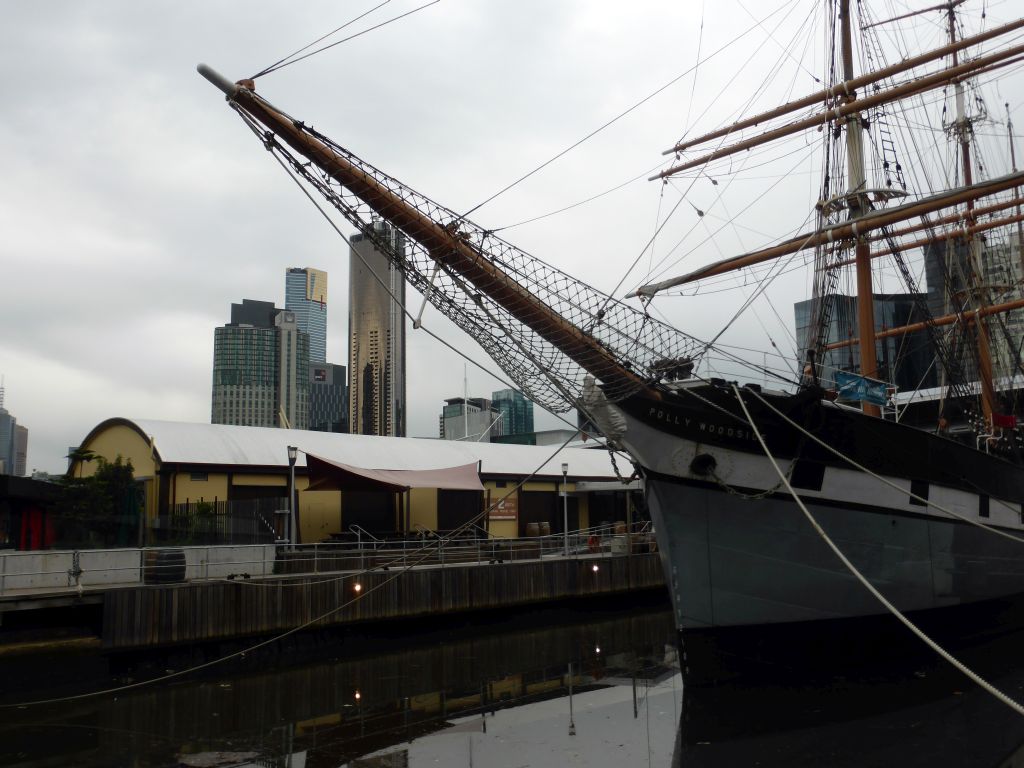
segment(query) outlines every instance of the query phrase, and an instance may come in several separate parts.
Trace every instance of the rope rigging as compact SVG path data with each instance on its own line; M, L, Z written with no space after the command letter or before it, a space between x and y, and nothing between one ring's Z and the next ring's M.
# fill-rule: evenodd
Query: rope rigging
M382 3L313 42L255 74L249 79L253 80L316 55L336 46L354 39L392 23L438 3L441 0L433 0L405 13L399 15L335 42L301 56L297 55L321 41L361 19L392 0L385 0Z
M343 186L296 154L276 137L252 125L266 147L289 166L294 174L322 196L401 270L409 284L428 299L434 307L474 338L530 399L553 412L563 412L577 406L589 353L571 357L554 344L562 333L584 333L598 342L597 353L614 359L621 368L644 380L659 377L658 363L667 359L698 359L701 343L527 254L376 169L308 126L298 127L392 194L453 235L483 263L492 263L504 276L489 278L528 294L564 319L565 330L557 329L545 335L527 326L509 307L486 295L446 263L446 254L432 252L416 239L417 231L404 232L404 248L397 248L372 208ZM630 395L636 386L626 381L608 394L613 400Z

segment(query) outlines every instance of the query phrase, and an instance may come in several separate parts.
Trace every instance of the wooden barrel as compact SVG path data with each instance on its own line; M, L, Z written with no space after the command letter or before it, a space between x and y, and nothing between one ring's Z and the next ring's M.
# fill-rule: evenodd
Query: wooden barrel
M549 536L551 533L551 526L549 522L544 521L539 524L540 526L540 536Z
M538 522L529 522L526 527L526 536L531 537L535 537L540 535L540 530Z
M184 551L180 549L153 549L144 551L143 583L148 584L157 584L180 583L185 582L185 574L186 564Z

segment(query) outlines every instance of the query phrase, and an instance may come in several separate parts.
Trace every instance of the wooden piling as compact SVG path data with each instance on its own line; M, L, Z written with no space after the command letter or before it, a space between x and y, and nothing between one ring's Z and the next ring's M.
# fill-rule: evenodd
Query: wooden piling
M256 580L216 581L110 590L104 595L102 645L111 650L164 646L270 634L292 629L319 618L314 627L415 618L484 610L516 609L525 605L657 589L664 587L663 569L656 553L623 557L521 561L403 570L398 568L353 574L313 574Z

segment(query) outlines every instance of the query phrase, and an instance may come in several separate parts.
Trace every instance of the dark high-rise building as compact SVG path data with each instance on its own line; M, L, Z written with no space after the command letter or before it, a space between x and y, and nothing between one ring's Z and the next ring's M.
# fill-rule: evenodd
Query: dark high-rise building
M13 474L20 477L25 477L27 473L28 429L20 424L15 426L15 438L14 469Z
M504 430L502 434L507 435L525 434L534 432L534 422L533 403L520 392L513 388L492 392L491 407L501 413Z
M405 283L403 276L392 264L388 256L360 233L351 237L349 296L349 430L353 433L389 436L406 436L405 324L404 317ZM385 222L375 222L375 235L389 244L389 248L400 255L404 250L404 236Z
M310 362L309 367L309 378L310 384L308 429L315 431L347 433L348 429L348 405L346 371L345 366L328 363Z
M925 330L876 340L878 371L874 378L896 386L900 391L913 390L937 385L934 353ZM923 318L920 306L928 300L927 294L874 294L873 299L876 331L920 322ZM825 310L830 320L824 330L824 342L828 344L857 337L858 315L856 296L832 295L826 298ZM856 343L845 347L827 351L821 360L817 361L820 381L824 387L835 387L834 377L837 370L859 373L859 349ZM812 327L818 321L813 315L814 299L794 304L796 335L801 350L805 352L810 345Z
M16 419L4 406L4 388L0 383L0 474L15 475L21 476L25 474L25 465L27 449L27 429L17 424ZM23 437L18 436L23 429Z
M308 335L298 329L294 313L274 307L273 303L245 299L241 304L232 304L231 322L215 330L211 423L307 429L309 381L308 376L309 348Z
M298 327L309 336L310 362L322 363L326 361L327 284L327 272L307 267L305 268L289 268L286 273L285 309L294 312Z

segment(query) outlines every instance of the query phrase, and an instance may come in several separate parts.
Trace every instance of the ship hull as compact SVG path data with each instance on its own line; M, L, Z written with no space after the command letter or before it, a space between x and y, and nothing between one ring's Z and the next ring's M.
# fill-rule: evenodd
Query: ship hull
M882 634L913 637L842 563L802 512L736 410L735 391L708 385L676 405L637 399L613 407L625 421L618 437L643 470L647 497L691 682L743 674L743 667L792 675L802 664L827 670L862 659ZM851 562L896 608L937 631L947 643L959 639L948 631L963 624L963 636L1013 628L1019 612L1007 610L1024 596L1024 544L961 520L912 498L911 490L964 517L1024 539L1021 517L1024 477L1017 466L938 436L867 417L813 398L778 398L776 402L829 445L860 447L853 457L869 471L859 470L795 430L748 393L744 400L762 407L751 410L778 462L813 517ZM823 665L812 661L824 651Z

